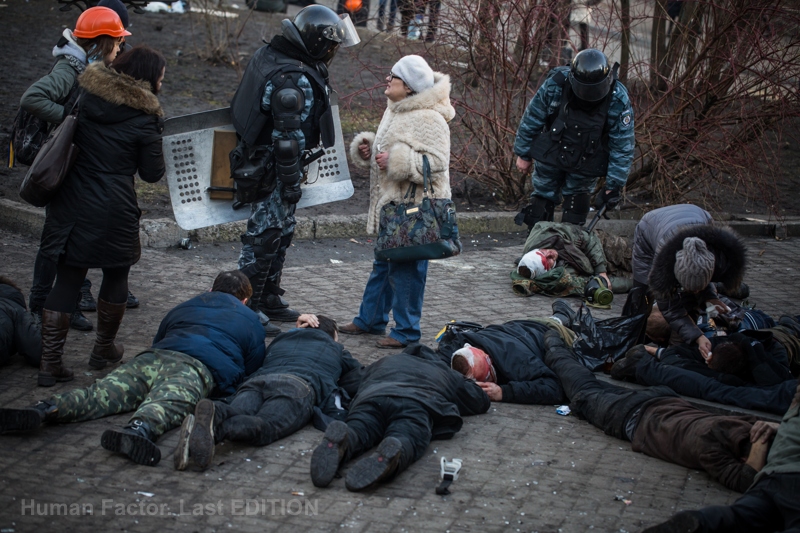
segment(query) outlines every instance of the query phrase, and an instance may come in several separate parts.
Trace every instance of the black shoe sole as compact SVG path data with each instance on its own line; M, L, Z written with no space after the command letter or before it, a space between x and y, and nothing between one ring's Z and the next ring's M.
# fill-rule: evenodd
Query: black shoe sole
M106 450L126 455L137 464L147 466L155 466L160 462L161 456L160 450L157 445L143 436L126 433L115 430L106 430L101 437L101 446Z
M194 426L189 437L189 455L193 461L201 470L205 470L211 466L214 455L215 442L213 424L214 426L214 414L215 408L212 400L202 399L196 406L194 416Z
M344 453L348 431L345 422L333 421L326 429L323 440L315 449L312 456L310 471L313 484L317 487L327 487L331 482L335 476L339 468L340 461Z
M368 457L361 460L352 467L348 472L345 481L346 488L350 491L359 491L367 488L384 479L393 472L396 467L402 448L400 441L393 437L387 437L379 445L375 453Z
M54 386L57 382L66 382L74 380L74 375L66 377L56 377L49 373L45 373L39 372L37 380L37 385L43 387L50 387Z
M93 326L90 322L88 325L77 322L70 321L70 328L73 329L80 331L88 332L93 330Z
M180 429L179 439L173 455L174 466L175 470L181 471L185 470L189 462L189 441L190 435L194 427L194 422L195 418L193 414L189 414L185 419Z
M12 431L31 431L39 428L41 424L41 417L38 411L34 409L16 409L2 408L0 411L0 433L4 433Z
M118 359L112 360L107 359L101 356L98 356L93 353L90 355L90 359L88 363L89 366L95 369L102 369L109 365L119 363L122 359L124 355L120 355Z

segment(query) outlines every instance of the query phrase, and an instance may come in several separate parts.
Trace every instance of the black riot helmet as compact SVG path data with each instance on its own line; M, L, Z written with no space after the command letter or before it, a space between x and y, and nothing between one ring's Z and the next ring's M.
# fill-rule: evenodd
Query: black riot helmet
M326 63L330 63L339 47L349 47L361 42L348 14L340 16L329 8L321 5L311 5L300 10L293 21L285 18L282 22L282 32L284 37L301 50L313 58Z
M580 100L591 102L598 102L607 96L615 80L607 58L602 52L596 49L587 49L578 53L572 61L569 79L572 91Z

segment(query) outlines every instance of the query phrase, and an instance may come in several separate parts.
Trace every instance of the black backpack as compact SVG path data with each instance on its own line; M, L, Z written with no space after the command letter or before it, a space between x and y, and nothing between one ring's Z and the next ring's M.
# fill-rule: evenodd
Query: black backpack
M14 156L14 160L25 165L31 165L42 146L44 145L55 125L47 122L20 108L12 124L11 139ZM78 77L67 95L63 100L58 102L68 108L72 107L68 104L74 101L77 95Z

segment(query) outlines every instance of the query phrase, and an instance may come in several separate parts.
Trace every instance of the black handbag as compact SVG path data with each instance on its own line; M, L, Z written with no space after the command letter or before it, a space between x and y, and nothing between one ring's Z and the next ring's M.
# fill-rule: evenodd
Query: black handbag
M376 243L375 260L390 262L409 262L419 260L440 259L458 255L462 249L458 231L455 206L451 199L429 197L430 167L427 156L423 155L423 198L419 205L415 203L416 184L411 184L402 203L390 202L382 207L380 217L379 233ZM435 194L431 185L431 196Z
M53 132L38 152L21 184L19 194L22 199L31 204L38 207L44 207L53 199L65 178L73 166L80 149L73 143L74 134L77 128L78 118L78 113L67 115L63 121ZM80 96L74 105L77 106Z

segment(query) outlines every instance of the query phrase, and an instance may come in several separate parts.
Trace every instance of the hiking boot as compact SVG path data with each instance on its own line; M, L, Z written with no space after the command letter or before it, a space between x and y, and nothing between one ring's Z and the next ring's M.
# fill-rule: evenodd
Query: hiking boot
M189 443L190 435L193 429L195 418L193 414L188 414L184 420L180 429L178 443L173 454L174 468L179 471L185 470L189 462Z
M194 419L194 424L189 436L188 453L192 460L201 470L205 470L210 467L213 460L215 447L214 427L215 407L213 401L206 399L202 399L197 404L195 408Z
M23 432L37 430L43 422L54 421L58 410L56 406L46 401L40 401L32 407L19 409L5 408L0 408L0 434L15 431L19 431Z
M110 364L114 364L122 360L124 352L123 344L114 344L117 333L126 309L126 302L113 304L98 298L97 307L97 330L95 343L90 356L89 366L96 369L101 369Z
M38 386L52 387L58 382L64 382L74 380L74 373L69 369L64 367L62 360L66 338L69 330L70 320L70 314L42 309L42 321L41 325L42 339L42 352L38 377Z
M261 324L264 329L266 337L275 337L281 333L281 329L277 326L273 325L268 317L262 312L258 310L257 314L261 323Z
M339 332L344 334L353 335L357 335L366 334L369 332L360 328L352 322L339 328Z
M624 381L636 382L636 368L641 361L646 357L650 357L644 345L637 345L627 351L624 358L617 361L612 366L610 374L613 379Z
M642 533L695 533L701 530L700 524L698 518L692 513L684 511L674 515L664 523L645 529Z
M334 478L347 451L348 445L348 426L342 421L334 420L327 427L322 441L315 449L312 455L310 471L313 484L317 487L327 487Z
M389 479L395 474L402 454L402 444L396 437L386 437L378 446L376 451L368 457L361 459L346 473L345 484L347 489L354 492L365 489L381 481Z
M566 328L571 328L573 324L577 319L577 314L571 307L567 301L562 299L556 299L552 305L553 317L557 318Z
M130 309L133 308L138 308L140 304L138 298L133 295L130 291L128 291L126 304L126 308Z
M272 320L280 322L295 322L300 315L300 313L289 308L289 304L284 299L277 295L271 294L261 296L258 308L261 311Z
M85 317L79 308L77 308L70 314L70 327L77 330L82 331L92 331L93 327L92 322Z
M137 464L148 466L156 466L159 462L161 457L160 450L153 440L152 433L148 425L140 420L133 419L125 428L106 430L101 437L101 446L108 451L124 454Z
M408 345L388 336L378 340L375 344L378 348L385 349L401 349L406 347Z
M80 311L91 312L96 311L96 302L91 292L91 282L87 279L85 279L80 291L81 297L78 307Z

